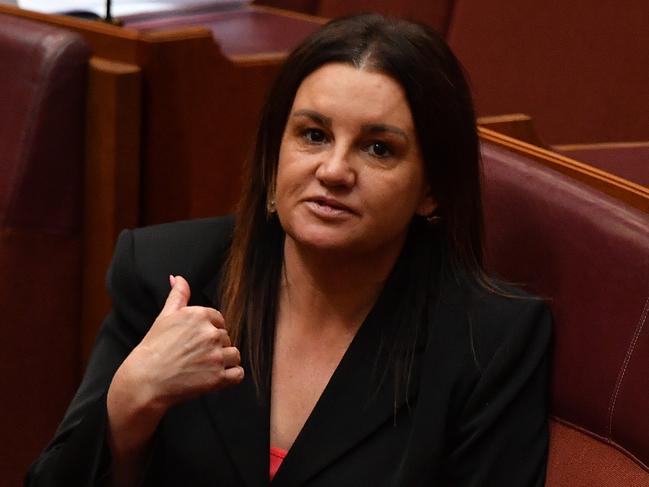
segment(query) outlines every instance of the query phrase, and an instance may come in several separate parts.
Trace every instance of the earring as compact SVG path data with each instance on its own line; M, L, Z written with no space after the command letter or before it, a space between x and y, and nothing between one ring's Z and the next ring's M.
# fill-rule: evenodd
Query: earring
M276 211L276 203L274 199L269 199L267 202L267 211L269 215L275 213Z

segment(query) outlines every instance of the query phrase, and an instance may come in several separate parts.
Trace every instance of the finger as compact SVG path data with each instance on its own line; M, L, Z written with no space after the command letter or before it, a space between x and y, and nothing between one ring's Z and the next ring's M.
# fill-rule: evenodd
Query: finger
M223 365L225 368L229 368L234 367L240 365L241 358L239 350L235 347L226 347L222 349L222 355Z
M217 331L219 332L217 336L217 340L219 344L222 348L226 348L231 347L232 343L227 331L223 328L218 328Z
M190 312L194 312L198 313L201 318L205 318L215 327L220 329L225 328L225 322L223 317L221 313L217 310L213 308L198 306L187 306L186 309Z
M191 293L188 282L181 276L170 276L170 284L173 283L173 286L168 296L164 306L160 313L160 316L166 316L186 306L189 300Z
M216 327L219 328L225 328L225 321L223 316L220 311L216 310L217 309L210 308L211 314L210 318L210 322Z
M229 383L236 384L242 381L245 375L244 370L241 366L237 366L229 368L222 370L222 377L224 382Z

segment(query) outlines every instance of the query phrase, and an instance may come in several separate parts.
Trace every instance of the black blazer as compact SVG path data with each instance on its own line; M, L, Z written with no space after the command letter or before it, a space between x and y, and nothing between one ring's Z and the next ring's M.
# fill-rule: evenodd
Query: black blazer
M550 313L541 301L525 297L502 297L449 279L440 289L440 302L428 328L427 338L416 351L415 366L407 400L395 401L393 380L384 380L377 390L372 379L379 365L387 360L381 342L389 313L407 275L390 278L380 298L355 337L272 483L278 486L540 486L544 484L547 443L547 359L551 325ZM99 333L85 377L51 444L31 467L26 484L32 486L101 486L110 466L110 454L106 442L106 393L115 370L147 331L161 309L169 291L168 274L181 275L188 279L192 290L191 305L213 306L221 266L230 241L233 219L225 217L169 224L122 232L107 281L115 305ZM268 486L269 456L269 400L258 401L249 378L238 386L177 405L168 411L157 430L145 484L157 486Z

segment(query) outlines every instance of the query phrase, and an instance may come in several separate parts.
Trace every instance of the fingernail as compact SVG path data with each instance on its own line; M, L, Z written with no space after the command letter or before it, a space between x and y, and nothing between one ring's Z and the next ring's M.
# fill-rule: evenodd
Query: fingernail
M170 274L169 277L169 282L171 287L173 288L175 284L176 279L175 276L174 276Z

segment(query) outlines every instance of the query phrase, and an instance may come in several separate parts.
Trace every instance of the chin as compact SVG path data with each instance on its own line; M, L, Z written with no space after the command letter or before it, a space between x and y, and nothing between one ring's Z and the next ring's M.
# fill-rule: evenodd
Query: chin
M340 251L344 252L353 250L358 247L358 242L354 242L350 237L349 232L342 229L320 228L310 228L306 227L298 231L286 231L288 237L292 239L297 246L314 250L320 250L325 252Z
M344 251L354 246L345 238L340 238L335 236L318 234L319 235L299 235L294 238L295 242L300 246L304 247L308 247L314 250L331 251L341 250Z

